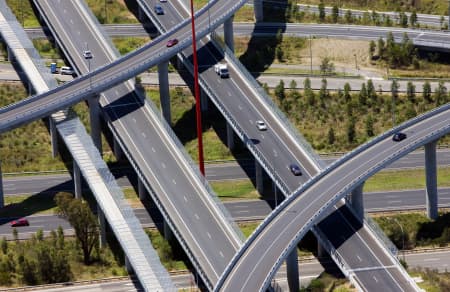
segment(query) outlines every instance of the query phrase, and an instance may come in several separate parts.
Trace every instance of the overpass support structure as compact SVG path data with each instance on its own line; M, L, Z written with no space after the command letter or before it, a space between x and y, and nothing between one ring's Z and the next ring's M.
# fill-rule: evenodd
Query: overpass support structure
M1 160L0 163L0 208L3 208L4 206L4 196L3 179L3 173L1 167Z
M234 16L233 16L229 18L224 22L224 35L225 43L232 52L234 52L234 41L233 22Z
M358 185L351 193L350 197L351 199L350 203L353 210L357 218L362 222L364 221L364 210L363 193L363 189L364 183Z
M436 151L436 147L437 141L433 141L425 145L425 161L426 183L426 204L427 214L428 218L434 220L438 218L438 204L437 181L437 174Z
M160 99L161 109L163 117L170 126L171 124L171 103L169 90L168 69L168 61L165 61L165 62L158 64L158 73L159 87ZM142 10L141 8L138 9Z
M101 125L100 127L101 121L101 117L99 101L99 97L98 96L94 97L93 97L88 100L90 116L91 134L92 139L96 147L101 155L102 155L102 148L101 129Z
M81 171L77 162L74 158L72 162L73 166L73 173L72 177L74 185L74 195L76 199L81 199L82 197L82 188Z
M253 3L254 7L255 21L258 22L262 22L263 20L263 1L261 0L254 0Z
M79 167L94 195L100 208L104 212L111 226L127 257L131 258L131 264L134 268L138 279L146 291L163 290L172 291L176 290L167 271L163 267L156 252L151 245L150 241L140 225L130 206L126 203L123 192L116 182L81 122L73 113L66 111L59 111L51 116L55 123L56 128ZM10 47L12 52L32 83L36 91L40 93L57 86L56 81L50 73L23 29L19 24L4 0L0 0L0 33Z

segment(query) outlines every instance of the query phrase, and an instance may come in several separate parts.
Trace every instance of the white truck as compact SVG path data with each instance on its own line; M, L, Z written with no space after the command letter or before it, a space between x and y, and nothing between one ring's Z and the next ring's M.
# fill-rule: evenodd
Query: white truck
M215 72L222 78L227 78L229 77L229 73L227 64L225 63L218 63L220 64L216 64L214 67Z

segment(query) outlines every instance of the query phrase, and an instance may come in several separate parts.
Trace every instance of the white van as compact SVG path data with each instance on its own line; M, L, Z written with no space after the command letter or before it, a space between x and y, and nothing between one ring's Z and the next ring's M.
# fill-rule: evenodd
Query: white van
M65 75L73 75L75 73L74 70L70 67L66 66L62 66L60 69L60 74Z

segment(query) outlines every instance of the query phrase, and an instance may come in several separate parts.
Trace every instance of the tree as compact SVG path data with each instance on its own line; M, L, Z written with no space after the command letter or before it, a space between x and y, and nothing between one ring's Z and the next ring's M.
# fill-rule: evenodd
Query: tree
M423 98L426 102L430 103L432 102L431 93L431 86L429 82L430 81L425 81L424 85L423 83L423 88L422 92Z
M407 89L406 94L409 101L413 103L415 102L415 85L410 81L408 81L407 85Z
M8 251L8 243L5 237L3 237L0 243L1 249L3 254L6 255Z
M347 81L344 85L344 98L347 103L351 100L351 96L350 91L351 93L351 87L349 83Z
M347 139L349 143L353 143L354 142L356 137L355 120L353 116L350 116L349 120L347 123Z
M284 53L281 47L280 46L276 46L275 50L275 54L278 61L280 62L284 62Z
M384 20L384 26L389 27L393 26L392 25L392 21L389 15L385 15Z
M376 45L374 41L372 39L369 44L369 55L370 59L373 59L374 54L376 49Z
M282 80L281 79L279 83L275 88L275 96L279 99L281 103L283 103L286 97L285 90L284 81Z
M332 21L333 23L337 23L339 18L339 9L337 5L334 5L332 8Z
M319 20L320 22L324 22L325 20L325 15L326 17L325 10L325 6L323 2L323 0L321 0L318 6L319 14Z
M374 122L372 116L369 114L366 119L365 124L366 133L368 137L373 137L374 135L374 130L373 126Z
M321 87L319 91L319 97L320 105L323 109L325 106L325 100L328 96L327 84L327 80L324 78L323 78L321 83Z
M371 103L376 102L377 98L378 98L374 85L372 79L369 79L367 82L367 96Z
M55 198L59 214L67 219L74 229L76 238L80 244L83 252L84 264L90 264L90 257L93 250L98 245L98 223L96 218L92 213L87 203L81 200L73 199L69 193L59 193Z
M322 73L323 74L329 74L333 72L334 72L335 68L333 63L329 60L331 59L327 57L324 57L321 62L320 69L320 70Z
M345 14L345 19L346 23L351 23L353 22L353 18L351 10L347 10Z
M414 27L417 25L417 14L415 8L410 15L409 21L411 26Z
M329 145L333 145L335 141L335 133L333 127L330 127L328 131L327 137L328 139L328 143Z
M399 24L404 28L408 27L408 19L407 15L403 12L400 12L399 15Z
M383 38L380 37L378 40L378 55L382 60L385 56L385 43L383 39Z
M446 103L448 98L447 97L447 89L445 86L443 81L439 81L439 83L434 95L435 97L435 103L437 107Z
M365 83L362 83L361 88L359 94L359 104L362 105L366 105L367 101L367 91Z
M307 104L311 106L315 104L315 95L311 87L311 82L309 78L306 78L304 81L304 90Z

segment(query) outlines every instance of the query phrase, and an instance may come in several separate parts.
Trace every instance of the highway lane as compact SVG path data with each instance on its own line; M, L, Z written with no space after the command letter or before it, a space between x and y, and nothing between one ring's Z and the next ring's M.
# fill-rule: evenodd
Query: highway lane
M169 138L169 134L164 131L164 126L159 120L159 113L155 113L136 96L132 93L133 87L126 83L110 89L100 98L100 102L111 126L142 173L157 195L157 201L163 213L170 214L170 225L176 227L175 234L189 255L208 286L212 285L216 280L241 243L239 235L232 227L210 197L201 181L182 156L174 141ZM36 1L51 23L59 38L60 43L66 52L82 73L87 73L90 67L95 68L113 61L115 57L101 35L96 32L95 25L75 2L51 0L47 1ZM89 65L81 56L81 52L87 48L91 49L94 56ZM164 45L160 50L168 50ZM76 29L70 28L76 23ZM170 12L165 14L170 17ZM166 5L177 5L172 3Z
M238 288L244 290L251 287L261 289L267 285L267 280L277 266L279 257L287 254L289 246L300 240L309 228L323 215L324 207L335 203L354 187L387 164L389 160L397 158L422 145L450 132L449 118L450 112L450 104L434 114L430 114L415 122L401 127L409 137L400 143L392 141L392 131L386 133L364 147L358 148L354 155L347 156L343 164L335 164L322 175L314 179L278 208L267 220L262 232L255 233L239 255L233 259L233 268L223 279L225 284L215 287L222 291L231 291ZM398 282L394 283L385 278L386 282L382 283L375 279L369 279L367 273L362 273L361 277L369 280L374 285L384 285L383 289L393 290L402 289L409 290L413 288ZM390 266L390 260L381 257L375 268ZM254 258L260 258L256 264ZM241 286L244 281L245 286Z

